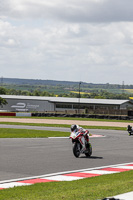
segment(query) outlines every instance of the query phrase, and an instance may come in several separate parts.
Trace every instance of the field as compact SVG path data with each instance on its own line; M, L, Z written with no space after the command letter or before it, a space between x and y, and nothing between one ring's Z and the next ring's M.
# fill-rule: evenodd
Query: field
M15 82L12 81L9 85L9 82L3 82L1 85L1 87L3 87L7 89L12 90L12 93L14 90L21 91L19 90L32 92L35 90L41 91L42 92L44 91L52 94L53 92L55 95L64 94L68 94L73 93L78 94L79 92L79 83L77 82L64 82L48 81L36 82L36 84L31 83L31 85L29 80L25 81ZM131 94L133 93L133 89L128 89L128 85L126 90L126 85L124 90L123 88L122 90L122 86L118 85L104 84L96 84L86 83L82 83L80 86L80 90L81 95L93 93L99 93L102 91L103 91L115 94L123 94L123 93L127 94Z
M129 93L133 93L133 89L125 89L123 90Z
M69 92L79 94L79 91L71 91ZM80 94L89 94L91 93L84 92L80 92Z

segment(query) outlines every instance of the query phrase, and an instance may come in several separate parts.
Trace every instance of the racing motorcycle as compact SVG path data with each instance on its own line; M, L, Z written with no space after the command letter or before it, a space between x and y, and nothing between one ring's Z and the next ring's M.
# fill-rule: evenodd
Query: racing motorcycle
M133 131L132 126L128 125L127 128L127 129L129 136L133 134Z
M82 154L84 154L87 156L85 157L90 157L92 154L92 147L90 142L88 141L87 140L85 135L83 135L85 134L79 131L77 132L73 131L72 133L71 131L70 139L72 140L73 146L73 153L75 157L79 157L81 153ZM89 139L89 134L88 137Z

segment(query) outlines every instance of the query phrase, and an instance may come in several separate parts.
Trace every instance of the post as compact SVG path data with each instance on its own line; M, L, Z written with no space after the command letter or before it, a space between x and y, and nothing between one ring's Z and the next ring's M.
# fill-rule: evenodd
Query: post
M81 82L79 82L79 102L78 109L78 113L80 113L80 88Z

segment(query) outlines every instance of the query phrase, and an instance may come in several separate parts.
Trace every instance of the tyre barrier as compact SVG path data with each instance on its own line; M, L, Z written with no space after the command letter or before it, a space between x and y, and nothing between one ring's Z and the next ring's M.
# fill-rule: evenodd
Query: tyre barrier
M26 112L28 113L12 112L0 112L0 116L10 116L25 117L64 117L79 118L86 118L101 119L105 119L120 120L133 120L133 116L125 116L109 115L100 115L84 114L68 114L52 113L30 113Z
M132 117L130 116L125 116L109 115L95 115L89 114L91 115L87 114L67 114L51 113L32 113L32 116L35 117L64 117L79 118L88 118L101 119L105 119L120 120L133 120L133 115Z

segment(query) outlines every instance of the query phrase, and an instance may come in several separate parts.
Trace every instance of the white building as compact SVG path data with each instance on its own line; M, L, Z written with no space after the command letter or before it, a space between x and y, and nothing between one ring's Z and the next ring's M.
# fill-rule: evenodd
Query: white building
M66 111L78 111L79 109L83 111L88 110L93 110L91 111L98 110L122 110L133 109L133 103L129 100L125 100L105 99L94 99L78 98L74 98L54 97L49 97L31 96L27 96L9 95L0 95L0 97L1 97L6 100L8 104L3 106L4 107L1 106L0 110L12 112L47 112Z

